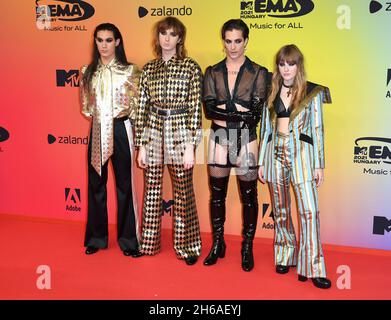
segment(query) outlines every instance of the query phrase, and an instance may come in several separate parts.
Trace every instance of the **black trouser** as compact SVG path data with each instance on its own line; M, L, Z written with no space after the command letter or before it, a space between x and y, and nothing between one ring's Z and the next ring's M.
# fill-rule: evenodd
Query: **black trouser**
M121 250L131 249L134 250L138 249L137 226L135 212L133 204L131 168L131 157L129 141L125 125L128 120L124 121L115 119L114 124L114 152L111 158L115 176L117 196L117 208L118 212L117 225L117 237ZM88 212L87 223L84 246L93 246L99 248L107 248L108 244L108 225L107 202L107 194L108 160L102 168L100 177L91 164L91 147L92 141L91 134L88 149Z

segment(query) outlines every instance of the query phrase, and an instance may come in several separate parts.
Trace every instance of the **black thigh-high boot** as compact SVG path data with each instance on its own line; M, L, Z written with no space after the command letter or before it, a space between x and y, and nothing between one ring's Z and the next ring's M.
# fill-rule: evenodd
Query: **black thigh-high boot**
M243 229L242 233L243 237L242 248L241 252L242 256L242 269L245 271L250 271L254 268L253 245L253 241L256 230L258 217L258 208L257 185L257 180L249 181L243 181L239 180L240 189L243 208Z
M226 246L224 240L224 225L226 212L226 208L225 203L226 199L229 176L225 177L214 177L210 176L209 178L211 189L210 209L212 229L213 235L213 243L209 254L204 261L204 265L212 265L216 263L218 258L223 258L225 255Z

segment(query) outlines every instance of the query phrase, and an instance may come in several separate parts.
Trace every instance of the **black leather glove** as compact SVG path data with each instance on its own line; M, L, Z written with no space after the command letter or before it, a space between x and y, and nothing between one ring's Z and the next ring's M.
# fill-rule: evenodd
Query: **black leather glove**
M216 101L214 100L205 100L206 113L206 117L209 119L220 120L230 122L244 122L249 126L256 126L260 119L260 112L256 111L243 111L245 112L237 111L226 111L225 109L217 108Z
M247 125L246 127L251 126L249 127L257 126L260 120L261 116L262 109L264 105L264 100L259 97L253 97L251 103L251 111L247 112L246 119L244 120Z
M258 112L250 111L246 111L248 112L241 112L242 114L242 118L246 125L245 127L252 127L257 125L260 119L260 114L256 113Z
M257 96L256 96L252 98L251 104L252 108L251 108L253 111L258 113L261 114L262 109L264 105L264 100Z
M216 104L216 100L212 99L210 100L206 100L205 103L205 112L206 116L208 119L219 120L227 121L227 116L225 110L224 110L217 108Z
M234 122L247 121L244 119L250 119L251 115L247 112L229 111L225 109L218 108L216 104L216 100L212 99L211 100L207 100L205 101L206 117L209 119L226 121L227 122Z

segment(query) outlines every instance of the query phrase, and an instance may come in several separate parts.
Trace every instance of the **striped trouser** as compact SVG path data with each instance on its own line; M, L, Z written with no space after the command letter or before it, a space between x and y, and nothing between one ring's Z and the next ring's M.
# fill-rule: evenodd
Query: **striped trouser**
M292 168L291 157L289 146L289 135L284 135L279 132L276 138L273 163L276 176L276 182L269 182L273 207L275 226L274 252L276 265L293 266L297 265L297 273L310 278L321 277L326 277L326 273L325 264L322 247L320 240L320 231L318 201L318 196L315 181L307 181L303 183L293 185L298 206L299 220L298 218L300 232L298 252L294 227L292 222L291 211L290 185Z

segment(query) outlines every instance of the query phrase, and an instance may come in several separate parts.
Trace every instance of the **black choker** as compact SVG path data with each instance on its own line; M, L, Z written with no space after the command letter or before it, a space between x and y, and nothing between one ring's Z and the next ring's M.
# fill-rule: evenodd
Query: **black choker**
M288 86L283 83L282 82L282 86L289 89L287 92L287 97L289 97L292 93L292 91L293 85Z

